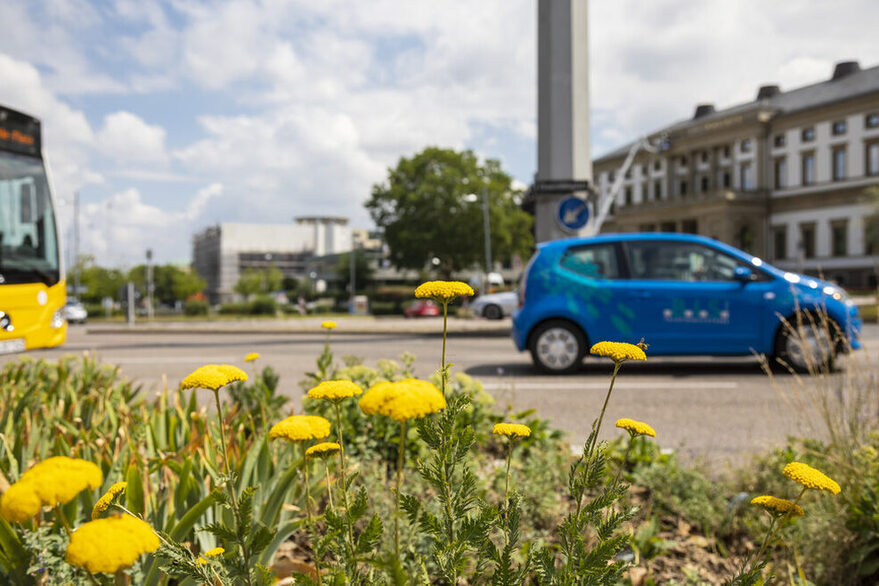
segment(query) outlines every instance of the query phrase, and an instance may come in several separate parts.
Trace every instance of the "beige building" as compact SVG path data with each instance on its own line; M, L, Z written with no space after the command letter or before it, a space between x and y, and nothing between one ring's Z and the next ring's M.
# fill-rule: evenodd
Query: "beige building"
M611 213L601 232L659 231L697 233L715 238L764 258L786 270L819 274L850 287L875 286L879 260L872 218L877 203L867 201L869 188L879 188L879 66L861 70L856 61L837 64L830 80L783 92L776 85L760 86L754 101L716 112L712 105L698 105L692 119L676 123L649 135L648 141L661 146L658 153L639 152L624 179ZM632 145L628 145L593 161L597 189L603 194L608 193Z

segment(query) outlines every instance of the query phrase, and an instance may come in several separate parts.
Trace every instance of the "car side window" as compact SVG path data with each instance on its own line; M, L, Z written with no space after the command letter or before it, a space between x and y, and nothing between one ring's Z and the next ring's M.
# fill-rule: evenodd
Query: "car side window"
M650 280L696 281L735 281L735 267L745 264L720 251L698 243L663 241L639 241L627 243L628 259L633 279Z
M615 245L611 243L604 243L569 248L563 255L560 263L562 267L585 277L595 279L617 279L621 277L617 260Z

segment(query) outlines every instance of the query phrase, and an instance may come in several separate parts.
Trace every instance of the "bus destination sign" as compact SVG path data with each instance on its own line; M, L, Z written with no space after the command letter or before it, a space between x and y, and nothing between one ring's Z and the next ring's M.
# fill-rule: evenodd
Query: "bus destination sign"
M0 150L4 150L32 156L39 156L41 147L40 140L40 126L39 121L22 113L0 106Z

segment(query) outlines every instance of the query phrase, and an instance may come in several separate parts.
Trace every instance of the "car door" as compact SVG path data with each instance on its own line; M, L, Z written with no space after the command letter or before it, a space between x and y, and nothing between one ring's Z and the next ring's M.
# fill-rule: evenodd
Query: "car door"
M736 268L747 263L718 249L700 242L656 239L631 241L625 244L626 257L630 272L628 299L643 335L654 354L745 354L758 345L763 316L764 296L771 286L769 277L753 266L748 266L751 277L746 280L736 276Z

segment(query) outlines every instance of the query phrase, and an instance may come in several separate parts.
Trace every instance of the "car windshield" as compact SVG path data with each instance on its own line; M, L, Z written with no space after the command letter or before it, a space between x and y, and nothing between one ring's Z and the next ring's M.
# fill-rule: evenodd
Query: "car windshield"
M51 286L59 281L60 271L56 228L45 171L41 159L13 154L0 151L0 282L9 284L41 282Z

